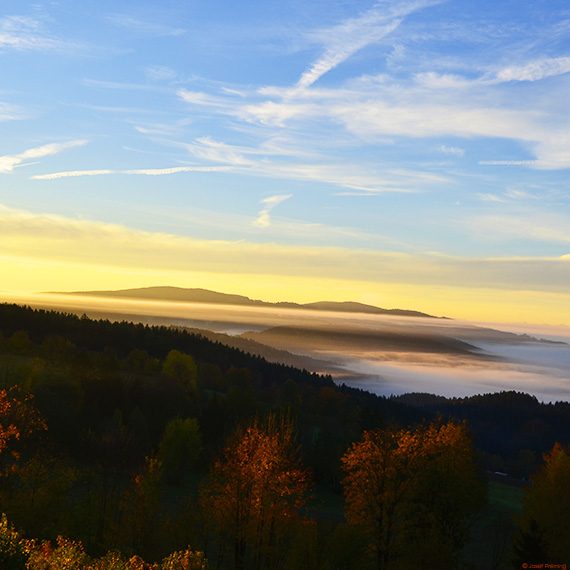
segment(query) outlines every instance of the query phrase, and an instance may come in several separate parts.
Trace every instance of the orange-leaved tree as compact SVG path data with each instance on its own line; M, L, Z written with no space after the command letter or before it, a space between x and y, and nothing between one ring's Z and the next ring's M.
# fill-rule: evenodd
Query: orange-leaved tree
M0 389L0 456L4 464L8 458L17 459L19 455L18 451L15 447L16 442L27 438L35 432L47 429L45 422L33 404L31 395L22 394L18 386L15 386L9 389Z
M348 522L359 527L367 539L373 564L379 570L413 567L428 559L439 567L453 568L457 563L457 557L466 537L466 524L471 514L476 511L483 499L483 486L478 476L471 444L464 424L448 423L417 427L413 430L378 430L365 432L362 440L352 445L342 458L342 465L345 475L343 482Z
M270 417L264 424L256 422L245 430L239 430L225 450L223 458L215 463L210 479L203 490L201 499L206 521L217 537L218 558L223 557L227 548L231 546L231 566L236 569L270 570L282 567L288 545L306 499L309 486L309 477L298 461L293 428L290 421Z
M2 389L0 392L0 454L6 450L12 440L18 440L20 437L20 431L13 421L12 414L14 403L9 397L6 389Z

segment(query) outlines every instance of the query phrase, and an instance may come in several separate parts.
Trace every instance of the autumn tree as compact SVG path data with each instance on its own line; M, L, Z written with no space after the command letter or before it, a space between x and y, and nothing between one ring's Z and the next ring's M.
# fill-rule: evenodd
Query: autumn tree
M6 390L2 389L0 392L0 454L2 454L8 447L11 442L20 438L20 431L11 418L13 410L14 404L13 400L10 399Z
M341 460L345 476L343 483L346 505L346 514L348 522L361 528L363 533L368 537L369 546L380 570L387 569L396 556L397 540L403 532L404 521L402 513L406 503L406 496L419 470L418 466L421 450L412 432L381 430L365 432L362 441L353 444Z
M19 570L24 569L27 557L26 548L26 543L15 529L8 521L6 515L2 514L0 517L0 568L7 570Z
M532 479L531 483L524 496L522 517L519 532L515 539L515 554L518 562L535 563L560 563L570 561L570 525L568 525L568 514L570 510L570 453L568 449L557 443L550 452L544 456L545 462Z
M19 457L19 453L15 446L17 442L28 439L33 434L38 431L42 431L46 429L45 422L33 404L31 395L23 394L17 385L8 390L4 389L0 389L0 457L4 463Z
M467 523L470 514L478 508L483 498L483 487L477 475L472 449L464 425L450 422L442 425L423 426L413 430L378 430L365 432L362 440L352 445L341 460L345 476L343 482L348 522L359 527L368 540L371 557L376 568L380 570L421 566L421 558L430 560L443 568L456 568L458 554L467 537Z
M291 423L270 417L264 425L256 422L246 429L238 432L225 450L223 458L215 463L211 477L202 494L203 510L218 539L219 559L226 554L226 546L231 545L230 566L236 570L270 570L283 567L287 544L305 501L310 478L298 461Z

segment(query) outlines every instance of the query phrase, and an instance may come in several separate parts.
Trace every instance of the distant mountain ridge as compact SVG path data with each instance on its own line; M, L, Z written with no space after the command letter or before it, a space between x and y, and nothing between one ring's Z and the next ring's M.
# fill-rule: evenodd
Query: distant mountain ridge
M154 286L141 288L101 291L77 291L64 294L106 297L170 301L219 304L281 308L306 309L321 311L328 311L392 315L397 316L407 316L429 318L444 318L413 310L397 309L386 309L357 302L347 301L343 302L325 301L302 304L291 302L279 302L275 303L259 300L255 300L245 296L234 294L229 294L198 288L185 288L166 286Z
M296 353L305 350L309 347L313 350L332 351L339 347L354 352L362 351L371 353L378 351L388 352L392 351L405 352L435 353L476 356L480 358L489 358L480 351L476 346L449 336L429 334L409 331L404 333L387 330L337 330L329 328L305 328L301 326L277 326L258 332L251 332L243 333L240 337L282 350L292 351Z

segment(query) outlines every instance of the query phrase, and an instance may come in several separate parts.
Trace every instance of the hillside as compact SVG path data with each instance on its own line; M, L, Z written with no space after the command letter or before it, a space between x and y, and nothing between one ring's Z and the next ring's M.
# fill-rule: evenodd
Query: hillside
M240 336L282 350L290 350L304 352L308 350L315 351L327 351L339 349L348 352L383 351L435 353L483 356L477 347L461 340L442 335L417 333L411 330L407 330L403 333L389 330L335 330L320 328L309 328L289 326L278 326L259 332L247 332Z
M211 331L204 329L199 329L187 327L177 327L190 333L202 336L211 341L263 358L269 362L293 367L323 374L329 374L337 376L340 370L329 361L316 359L310 357L292 353L286 350L282 350L250 339L243 335L235 336Z

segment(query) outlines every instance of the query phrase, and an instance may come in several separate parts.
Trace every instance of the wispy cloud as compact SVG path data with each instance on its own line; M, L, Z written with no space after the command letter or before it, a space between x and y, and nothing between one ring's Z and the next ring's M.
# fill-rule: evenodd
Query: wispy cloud
M516 65L492 69L475 77L466 77L462 75L447 73L441 73L432 71L415 74L415 82L422 87L435 90L452 89L463 89L492 86L510 82L534 82L553 77L563 75L570 72L570 56L559 56L561 57L541 58L532 60Z
M420 9L440 3L436 0L419 0L393 3L377 2L375 6L359 16L347 20L335 26L311 32L312 39L322 44L325 48L324 52L301 76L297 84L300 89L309 87L334 68L368 45L378 42L397 28L404 17Z
M200 172L204 173L213 172L223 172L228 170L228 168L224 166L178 166L180 167L160 168L138 169L118 171L121 173L135 175L140 175L155 176L168 175L182 173L191 173Z
M429 72L422 72L415 75L414 78L415 83L421 87L433 90L464 89L472 86L481 80L473 80L454 74L444 73L444 74L431 71Z
M153 81L169 81L175 79L177 76L177 72L173 69L169 67L160 65L151 65L153 66L148 66L144 69L144 73L147 78Z
M89 87L93 87L102 89L117 90L147 91L165 92L165 88L162 86L143 83L138 83L115 81L110 81L87 78L83 78L82 84Z
M243 156L230 148L221 147L217 149L214 147L198 150L191 145L193 155L219 164L133 169L94 169L63 171L32 175L30 179L44 181L69 178L110 175L134 175L159 176L186 173L218 173L229 172L243 175L317 182L350 189L350 192L338 193L340 195L374 195L384 193L404 193L415 192L427 185L448 183L447 177L416 171L389 171L382 174L356 171L362 168L353 164L337 165L329 164L282 162L273 162L263 158L255 159ZM2 158L14 157L0 157L0 173L2 166Z
M526 167L530 167L537 166L538 161L534 160L481 160L478 164L485 166L515 166L517 167L521 166Z
M308 119L321 114L317 102L313 103L280 101L265 101L261 102L256 102L244 105L239 108L234 108L231 113L242 119L256 123L269 126L285 127L290 120Z
M570 167L570 136L567 116L557 117L557 112L550 106L506 103L505 96L500 90L505 82L494 79L464 79L456 77L451 81L444 82L447 86L418 83L416 74L406 81L386 76L365 77L345 82L340 87L312 89L265 87L255 92L246 93L239 101L222 93L217 95L181 90L177 95L187 102L203 108L206 112L233 117L263 129L277 129L309 135L314 139L321 134L323 142L330 139L331 126L343 125L345 137L354 137L348 144L382 144L394 138L425 139L438 137L511 139L520 143L535 156L534 160L482 160L481 165L524 166L535 169L562 169ZM444 145L438 147L441 153L460 158L465 152L464 146Z
M118 27L130 30L142 34L160 37L170 36L175 37L180 36L186 33L186 29L139 19L127 14L122 14L118 13L107 16L108 21Z
M510 202L518 202L532 200L536 200L537 196L525 190L522 190L518 188L510 188L500 194L494 193L478 193L477 195L479 199L485 202L505 203Z
M0 102L0 122L6 121L19 120L24 119L26 116L22 109L14 105L9 104L4 102Z
M522 190L518 188L510 188L503 194L508 198L514 200L521 200L536 199L536 195L526 190Z
M0 19L0 49L33 50L39 51L57 49L62 47L62 42L59 40L46 34L43 30L43 26L41 21L37 19L23 16L14 15L10 16L6 16Z
M232 172L244 175L317 182L367 193L372 195L388 192L398 192L405 193L417 191L428 185L449 183L448 177L427 172L408 170L382 170L377 172L368 166L349 163L337 164L318 162L302 162L303 154L301 149L297 155L292 149L283 149L272 147L248 147L231 145L207 137L196 140L187 146L188 151L196 158L220 164L226 164Z
M28 160L42 158L55 155L69 149L86 145L88 141L83 139L60 143L52 143L28 149L18 154L0 156L0 173L10 173L17 167L23 164Z
M516 81L538 81L543 79L560 75L570 73L570 56L561 56L563 57L547 58L538 59L518 66L512 66L501 69L496 74L496 79L503 82Z
M256 226L260 228L268 228L271 224L270 212L277 206L292 197L292 194L282 195L275 195L267 197L261 200L262 207L253 223Z
M234 166L252 166L256 163L251 159L251 155L262 154L258 149L243 147L245 146L230 145L214 139L210 137L200 137L185 147L194 157L211 162L217 162Z
M496 194L490 193L478 193L477 195L480 200L484 202L501 203L505 203L506 201L504 198Z
M103 113L108 113L120 115L160 116L167 116L169 112L160 108L156 109L141 106L139 107L121 106L97 105L80 103L76 105L77 107ZM149 86L149 90L160 90L160 86Z
M105 175L114 173L114 170L102 169L95 169L91 170L86 170L64 171L46 174L37 175L31 176L31 179L36 180L53 180L57 179L66 178L97 176Z
M570 217L566 215L533 211L516 215L493 215L479 216L470 221L469 225L476 234L490 240L496 239L503 240L507 239L516 240L522 239L555 244L570 244L570 238Z
M531 141L536 134L536 119L530 114L522 111L484 107L480 105L462 105L459 99L452 101L447 104L433 102L429 100L425 102L413 102L403 101L399 103L383 99L373 101L341 102L330 110L342 121L350 131L360 135L395 135L416 138L424 138L438 136L454 136L466 138L475 136L515 138Z
M117 174L130 175L160 176L177 174L181 173L206 172L223 172L229 169L224 166L178 166L180 167L157 168L135 169L119 170L121 169L97 169L85 170L63 171L51 173L35 175L30 178L34 180L54 180L63 178L96 176Z
M464 156L465 154L465 149L460 147L450 146L446 145L442 145L439 147L439 151L444 154L460 158Z
M185 118L183 119L176 120L169 122L165 121L140 124L133 124L133 128L142 135L146 135L152 137L158 136L163 137L169 137L178 136L182 134L185 128L192 124L193 119L189 118ZM145 151L148 152L155 152L153 151Z
M231 104L231 102L221 97L200 91L194 91L186 89L179 89L177 92L178 97L187 103L197 105L222 108L223 109L228 110Z
M537 169L570 169L570 136L568 132L567 117L561 117L558 125L550 122L547 109L508 108L498 105L484 106L477 95L471 96L462 94L441 100L427 97L421 102L408 101L392 102L388 96L382 99L364 101L360 100L346 101L328 105L329 112L344 124L350 132L362 138L394 136L414 139L445 136L459 137L466 139L476 137L480 138L509 139L522 143L536 156L535 160L482 160L478 164L500 166L522 166Z

